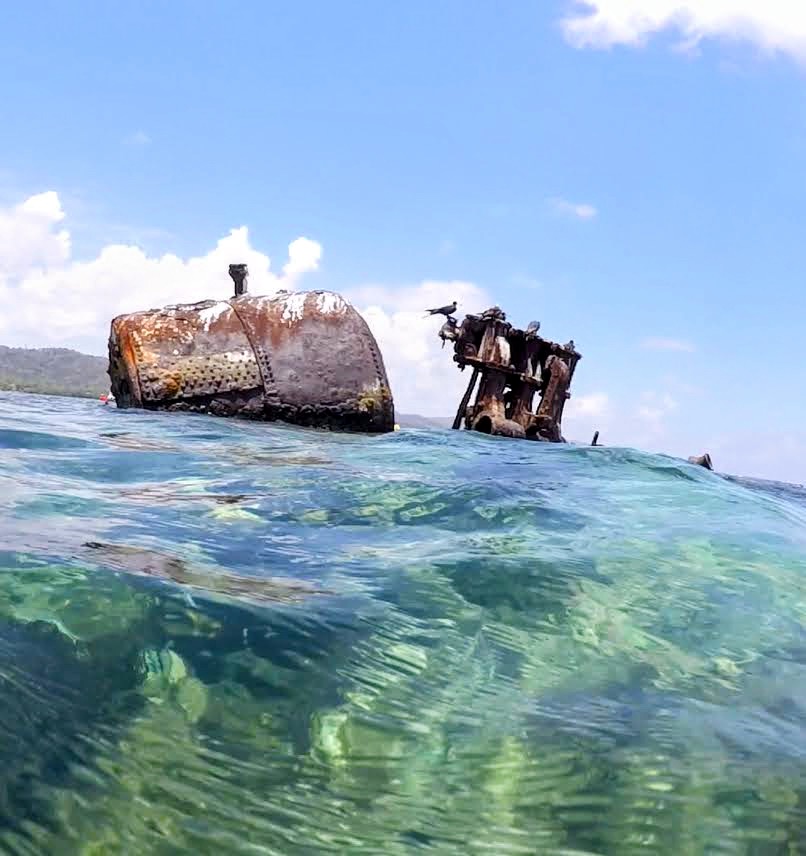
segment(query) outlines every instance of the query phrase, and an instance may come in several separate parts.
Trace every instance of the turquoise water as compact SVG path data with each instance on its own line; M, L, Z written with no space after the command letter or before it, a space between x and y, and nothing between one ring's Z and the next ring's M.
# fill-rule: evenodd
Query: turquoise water
M792 854L806 852L806 492L787 486L727 480L675 460L623 450L548 446L445 431L410 431L370 438L189 416L121 412L89 402L0 394L0 852L18 854L522 854Z

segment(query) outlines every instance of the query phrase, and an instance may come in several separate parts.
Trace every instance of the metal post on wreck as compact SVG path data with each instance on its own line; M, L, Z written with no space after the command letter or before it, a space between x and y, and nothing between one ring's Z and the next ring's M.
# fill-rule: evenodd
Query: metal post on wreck
M233 279L234 285L234 296L237 297L243 296L247 291L247 286L246 282L248 275L248 268L246 264L230 264L228 269L229 275Z
M468 405L476 384L480 371L478 367L474 366L468 386L464 395L461 401L452 425L452 429L456 430L460 428L462 420L465 418Z

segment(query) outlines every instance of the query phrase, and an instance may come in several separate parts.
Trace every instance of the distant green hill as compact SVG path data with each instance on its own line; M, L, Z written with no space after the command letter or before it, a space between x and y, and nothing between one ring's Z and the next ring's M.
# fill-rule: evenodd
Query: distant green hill
M426 417L416 414L395 413L396 422L403 428L447 428L451 426L453 421L453 417Z
M109 390L109 378L106 373L108 362L105 358L87 355L72 350L60 348L30 349L0 346L0 390L10 390L35 393L89 397L96 397Z

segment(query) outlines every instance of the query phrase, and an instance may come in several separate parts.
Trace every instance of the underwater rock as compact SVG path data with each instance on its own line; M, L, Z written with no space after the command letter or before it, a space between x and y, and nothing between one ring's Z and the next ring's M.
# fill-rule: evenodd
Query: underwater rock
M298 580L286 579L247 577L213 565L191 564L177 556L133 546L95 542L86 542L83 546L83 557L92 559L93 563L126 573L169 581L190 589L201 596L219 595L250 602L296 602L305 597L326 592Z

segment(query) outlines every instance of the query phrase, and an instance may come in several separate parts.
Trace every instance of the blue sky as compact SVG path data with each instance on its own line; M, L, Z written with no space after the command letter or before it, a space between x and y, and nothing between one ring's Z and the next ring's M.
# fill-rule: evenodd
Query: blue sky
M25 198L48 191L58 194L60 215L47 228L70 230L70 254L5 273L5 291L19 295L32 270L55 267L63 279L116 244L137 245L147 257L204 258L231 229L246 225L251 248L281 260L290 241L302 235L322 245L322 255L303 285L359 294L401 327L414 324L417 295L454 297L450 283L460 281L505 307L516 323L540 318L546 336L575 340L584 357L574 389L583 406L570 413L566 432L581 440L601 426L604 440L685 455L709 449L725 469L806 480L802 356L806 248L802 212L806 187L805 14L772 2L759 12L742 0L663 2L669 14L645 21L635 0L602 0L598 3L434 0L398 3L328 2L35 3L10 5L0 32L0 95L6 132L0 139L0 197L8 227ZM416 387L401 379L400 409L446 413L454 404L423 377ZM0 341L49 345L33 326L15 322L7 311ZM416 372L416 354L398 367L397 373ZM110 272L97 289L119 288ZM582 21L583 34L562 24Z

